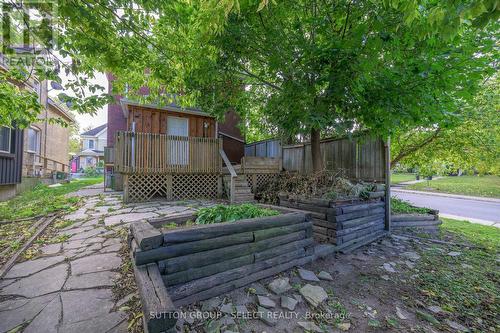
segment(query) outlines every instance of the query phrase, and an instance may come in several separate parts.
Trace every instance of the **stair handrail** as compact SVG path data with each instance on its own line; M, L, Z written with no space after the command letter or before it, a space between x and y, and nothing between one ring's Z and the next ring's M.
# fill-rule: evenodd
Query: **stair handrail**
M219 149L219 152L230 174L230 184L229 195L230 203L232 204L234 203L235 195L235 182L234 180L237 176L236 172L223 149Z

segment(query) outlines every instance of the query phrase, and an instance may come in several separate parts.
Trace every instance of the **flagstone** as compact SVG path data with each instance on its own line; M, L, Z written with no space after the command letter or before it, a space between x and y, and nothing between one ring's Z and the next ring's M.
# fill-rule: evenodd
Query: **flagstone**
M79 322L105 315L109 313L114 304L111 289L87 289L89 290L69 291L61 292L61 296L63 308L63 325ZM63 328L62 332L67 332Z
M11 309L0 312L0 332L7 332L20 325L31 320L49 303L58 295L51 294L27 300L23 299L22 302L26 302L20 306L20 300L8 300L0 303L0 308Z
M65 256L53 256L51 257L46 257L38 259L26 261L25 262L19 263L13 266L10 271L6 274L5 278L15 278L27 276L40 271L44 269L59 263L65 260Z
M114 253L107 253L105 254L98 254L92 255L82 258L71 261L71 270L72 274L77 275L87 273L117 269L121 263L121 259Z
M23 332L24 333L58 333L57 327L61 318L62 308L61 301L59 296L57 296L33 319Z
M68 272L69 264L62 264L52 268L46 269L27 277L22 278L19 280L2 289L2 295L17 295L32 298L57 291L61 289L66 279Z
M111 286L114 284L113 279L118 278L118 273L109 271L98 272L78 275L71 275L67 280L64 286L65 290L90 288Z
M107 226L111 226L123 223L127 223L137 221L143 220L159 216L156 213L148 212L145 213L132 213L115 215L106 217L104 220L104 224Z

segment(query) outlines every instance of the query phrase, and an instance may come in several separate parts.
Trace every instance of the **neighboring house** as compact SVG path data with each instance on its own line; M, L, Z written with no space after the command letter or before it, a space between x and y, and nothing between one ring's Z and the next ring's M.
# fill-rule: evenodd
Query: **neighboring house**
M17 129L16 128L12 129L7 127L0 126L0 201L6 200L16 195L16 191L17 185L21 183L22 177L23 138L23 130Z
M22 83L12 82L22 89L27 89L37 93L44 108L38 117L38 121L23 129L16 128L15 123L10 127L0 127L0 201L10 198L24 190L32 188L41 181L46 182L52 182L56 179L64 178L69 171L68 160L70 128L49 121L50 117L64 120L70 126L76 121L65 105L61 105L48 97L47 81L39 82L36 78L32 77ZM0 71L6 71L7 67L0 56Z
M89 130L85 132L80 134L81 140L81 145L82 149L76 156L76 169L79 170L84 169L88 167L97 167L100 161L104 160L104 149L107 145L107 123L100 126Z
M60 104L48 97L46 107L39 116L39 121L32 124L24 130L24 146L23 169L23 175L27 177L32 177L51 178L57 173L69 173L69 168L68 164L69 148L70 128L48 121L52 118L58 118L63 120L70 125L75 124L75 119L64 104Z

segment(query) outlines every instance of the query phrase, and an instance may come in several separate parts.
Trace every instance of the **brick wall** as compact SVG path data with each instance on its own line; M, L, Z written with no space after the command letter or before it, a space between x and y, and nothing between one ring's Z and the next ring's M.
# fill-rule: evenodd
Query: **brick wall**
M219 132L222 132L226 134L241 140L244 140L240 130L239 131L238 125L241 119L237 113L233 111L229 111L225 114L225 118L223 123L219 122L218 124L218 128Z

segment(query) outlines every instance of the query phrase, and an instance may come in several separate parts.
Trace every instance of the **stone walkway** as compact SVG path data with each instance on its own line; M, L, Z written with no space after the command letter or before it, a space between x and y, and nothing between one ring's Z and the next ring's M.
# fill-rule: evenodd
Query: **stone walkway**
M121 196L113 192L105 193L95 187L78 191L76 195L84 197L84 205L77 210L65 216L56 222L67 221L68 226L58 230L56 235L62 242L46 245L40 249L40 255L31 260L16 264L0 282L0 332L7 332L11 330L40 333L61 332L93 333L98 332L127 332L127 315L118 309L131 297L131 294L120 300L115 300L112 293L113 282L119 275L119 269L122 261L118 253L122 245L118 230L135 221L156 217L193 211L198 207L214 204L210 202L190 201L171 203L160 201L138 204L122 205Z

